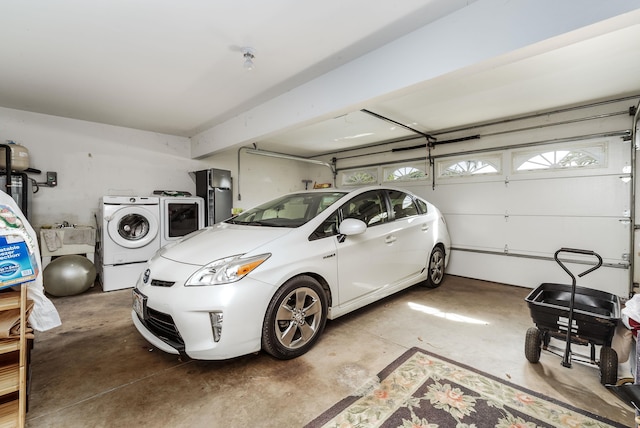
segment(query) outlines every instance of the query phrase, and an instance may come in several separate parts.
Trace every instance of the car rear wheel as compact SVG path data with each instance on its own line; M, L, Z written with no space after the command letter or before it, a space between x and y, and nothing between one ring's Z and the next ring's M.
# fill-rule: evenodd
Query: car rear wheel
M262 348L274 357L281 359L289 359L297 357L307 352L316 342L324 329L327 313L327 301L326 296L320 284L312 277L304 275L291 279L276 292L267 309L262 331Z
M428 276L423 285L429 288L437 288L441 284L444 277L445 264L445 256L444 251L441 246L436 246L433 250L431 254L427 268L428 268Z

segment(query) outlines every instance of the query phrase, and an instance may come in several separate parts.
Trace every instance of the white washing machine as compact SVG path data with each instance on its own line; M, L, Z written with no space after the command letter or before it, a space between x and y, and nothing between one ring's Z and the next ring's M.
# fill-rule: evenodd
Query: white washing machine
M160 196L160 246L162 247L169 243L180 239L184 236L194 231L201 229L205 226L204 199L200 197L188 196Z
M144 270L147 262L160 247L160 213L158 197L105 196L100 199L99 234L101 240L99 252L99 270L103 291L109 291L134 287L139 276Z

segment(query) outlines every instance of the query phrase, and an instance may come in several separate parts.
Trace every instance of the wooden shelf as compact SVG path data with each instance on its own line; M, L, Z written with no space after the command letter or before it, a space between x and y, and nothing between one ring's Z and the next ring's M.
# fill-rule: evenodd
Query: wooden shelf
M0 342L0 355L12 352L17 351L20 349L20 342L19 338L15 338L17 339L1 339Z
M26 373L27 369L26 362L27 350L26 327L27 285L22 285L20 291L8 290L0 291L0 312L19 309L20 326L20 333L18 338L0 340L0 402L7 401L0 405L0 428L6 427L19 428L24 428L26 408Z
M16 291L5 291L0 293L0 311L2 311L21 308L20 307L21 298L20 300L21 293Z
M19 417L20 405L19 400L14 400L0 405L0 428L13 428L19 426Z
M11 364L0 367L0 395L5 395L14 392L18 391L20 386L20 367L18 362L14 363L16 364Z

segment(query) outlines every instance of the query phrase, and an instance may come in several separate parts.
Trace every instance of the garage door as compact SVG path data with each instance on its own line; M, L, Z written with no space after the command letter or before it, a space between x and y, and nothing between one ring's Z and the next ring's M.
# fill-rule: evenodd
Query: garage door
M602 255L604 267L578 280L578 284L625 296L629 294L629 276L631 185L631 157L630 142L619 136L598 136L566 142L533 144L507 150L474 152L444 156L434 159L435 190L427 196L441 209L447 220L452 239L453 253L448 271L452 274L530 287L546 282L570 283L570 278L553 259L554 252L563 247L592 250ZM590 257L569 254L563 257L572 271L579 273L589 268Z
M424 197L440 208L447 220L453 248L447 273L532 288L546 282L570 283L571 279L554 260L555 251L564 247L591 250L601 255L604 263L601 268L579 279L577 284L627 297L635 276L640 280L640 269L632 269L629 260L634 251L636 267L640 259L640 249L632 251L632 216L640 210L633 201L631 132L638 96L630 96L557 109L430 133L436 140L433 145L419 145L414 141L398 141L390 151L377 147L340 155L337 182L341 186L383 183L405 188ZM573 272L580 273L588 269L598 259L570 254L562 257ZM418 158L415 151L426 148L427 156Z

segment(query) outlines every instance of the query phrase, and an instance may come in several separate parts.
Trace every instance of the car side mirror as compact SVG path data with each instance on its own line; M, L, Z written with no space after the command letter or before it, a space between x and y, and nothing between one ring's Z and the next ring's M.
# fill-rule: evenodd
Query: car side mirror
M367 226L363 221L356 219L351 218L347 218L340 223L339 230L339 234L348 236L360 234L366 232Z

